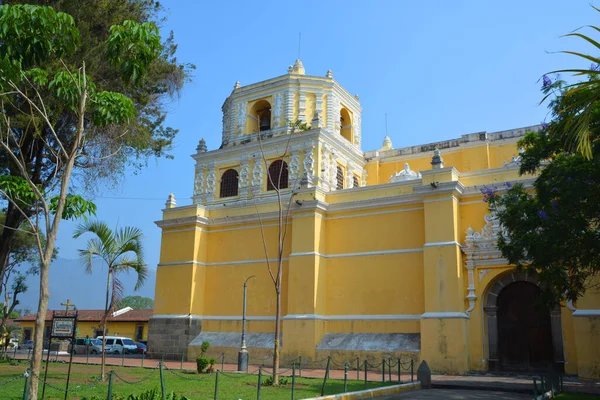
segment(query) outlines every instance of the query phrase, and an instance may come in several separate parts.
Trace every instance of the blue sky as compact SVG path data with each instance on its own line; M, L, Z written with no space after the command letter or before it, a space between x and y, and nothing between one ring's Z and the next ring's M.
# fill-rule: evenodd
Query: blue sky
M388 117L388 132L396 148L458 137L462 134L484 131L490 132L536 124L548 117L546 107L538 105L541 98L539 80L544 73L555 69L588 66L573 57L557 54L559 50L591 50L581 40L561 36L583 25L598 24L599 14L591 8L589 0L419 1L315 1L290 2L270 1L255 2L239 1L217 2L165 0L168 20L161 28L163 35L174 29L179 60L197 65L194 78L178 99L169 104L168 124L181 130L172 151L175 160L150 160L148 167L136 174L129 173L117 190L103 190L96 200L99 218L114 226L134 225L145 231L146 259L150 268L155 269L159 259L160 231L153 222L161 218L161 211L170 191L175 194L178 205L191 204L194 165L191 156L200 138L205 138L210 149L219 148L221 135L221 106L237 80L245 85L285 74L298 54L298 33L302 33L301 55L307 74L322 76L331 68L336 80L352 93L359 94L362 106L363 151L380 148L385 132L385 113ZM85 239L72 240L74 223L64 221L61 226L58 243L61 258L75 258Z

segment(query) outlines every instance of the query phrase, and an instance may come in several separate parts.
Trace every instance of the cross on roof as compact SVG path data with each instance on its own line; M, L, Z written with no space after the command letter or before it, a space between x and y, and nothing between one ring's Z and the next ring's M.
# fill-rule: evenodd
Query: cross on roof
M71 306L75 307L76 305L77 304L70 303L70 299L68 299L66 303L61 303L61 305L66 307L66 314L68 314L69 309Z

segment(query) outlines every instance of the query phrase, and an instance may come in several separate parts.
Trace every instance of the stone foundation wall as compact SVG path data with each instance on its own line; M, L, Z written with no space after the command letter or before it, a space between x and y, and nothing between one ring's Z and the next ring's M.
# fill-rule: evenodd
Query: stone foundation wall
M188 346L191 341L199 335L202 329L202 320L198 319L182 318L150 318L148 332L148 349L147 358L160 358L176 360L181 360L183 354L187 358Z

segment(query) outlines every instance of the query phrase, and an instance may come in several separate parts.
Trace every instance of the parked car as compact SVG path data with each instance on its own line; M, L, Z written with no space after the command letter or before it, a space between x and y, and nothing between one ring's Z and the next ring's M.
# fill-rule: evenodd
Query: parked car
M89 354L100 354L101 352L102 343L101 340L95 339L89 339L89 343L86 347L86 339L84 338L75 338L75 344L73 348L73 354L86 354L86 348Z
M146 354L147 350L147 346L144 344L140 342L135 342L135 343L137 347L137 352L140 354Z
M18 346L18 349L33 349L34 341L32 340L27 340L22 343L22 344Z
M106 341L105 350L106 353L120 354L127 353L137 353L137 347L135 343L131 338L123 337L111 336L107 336L105 340ZM103 337L99 335L96 339L102 341Z

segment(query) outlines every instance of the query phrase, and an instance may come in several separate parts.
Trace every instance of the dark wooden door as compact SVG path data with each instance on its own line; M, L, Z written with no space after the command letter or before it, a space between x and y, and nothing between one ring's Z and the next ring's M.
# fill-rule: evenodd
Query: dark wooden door
M553 355L552 336L549 312L538 306L536 301L541 290L535 285L525 281L519 281L506 286L500 293L498 297L498 348L501 368L505 370L529 370L546 369L553 361Z

